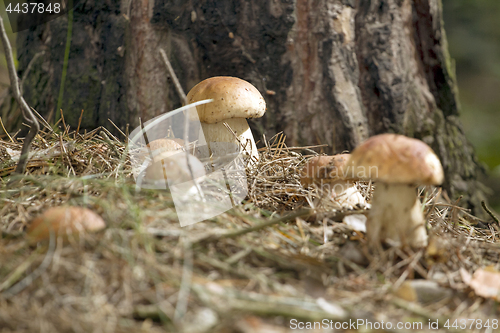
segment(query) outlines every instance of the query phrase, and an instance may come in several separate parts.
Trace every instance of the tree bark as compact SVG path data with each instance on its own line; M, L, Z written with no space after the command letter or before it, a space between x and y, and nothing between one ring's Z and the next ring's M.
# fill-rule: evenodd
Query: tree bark
M124 126L130 116L126 107L126 85L124 47L125 32L128 25L127 17L121 14L121 3L117 1L101 1L83 0L74 10L72 33L70 41L70 53L61 107L66 122L76 129L82 108L84 113L81 129L90 129L100 125L109 126L108 117ZM49 121L59 118L60 111L56 110L61 82L65 51L67 44L68 14L42 25L32 26L27 30L19 32L17 36L18 71L20 77L27 75L24 83L24 96L30 106L34 108ZM36 59L32 65L29 73L25 73L31 60L41 51L45 51L44 55ZM20 14L20 20L25 18Z
M181 105L170 83L158 53L158 47L165 47L186 92L199 81L210 76L223 75L237 76L254 84L265 97L268 109L264 118L250 122L256 136L266 132L267 137L284 130L290 145L329 144L329 154L351 150L367 137L380 133L393 132L421 139L429 144L440 157L446 173L445 188L452 198L463 194L470 207L479 208L483 195L477 177L482 171L461 127L453 63L448 53L440 0L225 0L221 1L207 0L132 0L132 4L87 0L75 9L73 35L63 106L67 120L74 127L81 109L85 109L84 129L106 124L109 117L122 128L128 123L135 127L139 115L145 120ZM22 75L31 58L42 49L48 51L33 68L25 84L27 102L45 115L53 114L60 82L66 26L63 18L18 34L19 71Z

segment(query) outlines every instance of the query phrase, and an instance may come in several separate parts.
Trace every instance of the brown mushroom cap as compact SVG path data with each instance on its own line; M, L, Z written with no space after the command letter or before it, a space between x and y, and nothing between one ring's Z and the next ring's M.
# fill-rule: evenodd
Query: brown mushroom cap
M92 211L86 208L69 206L61 206L50 208L42 214L34 219L28 227L27 232L29 243L33 244L43 240L49 239L51 230L54 231L54 235L57 236L61 235L65 237L69 234L84 232L95 232L105 228L106 225L103 219L98 215Z
M356 174L361 178L377 180L387 183L434 185L438 185L442 183L444 179L443 170L439 159L430 147L422 141L401 135L393 134L380 134L372 137L368 139L352 151L349 163L356 171Z
M316 184L327 183L342 180L355 180L355 179L347 167L347 163L351 154L339 154L332 156L317 156L310 159L303 168L300 176L301 184L306 187L314 183Z
M260 93L253 85L246 81L235 77L224 77L223 76L209 78L199 83L188 92L187 97L188 104L207 99L213 99L212 103L205 104L197 106L199 120L204 123L217 123L226 119L237 118L258 118L263 116L266 110L266 105L264 99Z

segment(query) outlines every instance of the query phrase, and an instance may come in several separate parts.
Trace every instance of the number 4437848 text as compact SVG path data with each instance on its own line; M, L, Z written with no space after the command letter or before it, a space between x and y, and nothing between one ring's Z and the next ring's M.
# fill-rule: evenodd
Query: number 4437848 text
M54 13L58 14L61 10L61 3L50 3L46 4L42 3L31 2L29 3L23 3L21 4L17 3L12 9L12 2L7 6L6 11L9 13L25 13L23 14L32 13L37 13L41 14L46 13Z

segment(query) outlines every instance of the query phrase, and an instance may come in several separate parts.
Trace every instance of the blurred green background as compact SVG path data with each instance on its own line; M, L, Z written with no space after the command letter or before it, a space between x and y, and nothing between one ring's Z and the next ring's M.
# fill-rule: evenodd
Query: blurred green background
M489 201L491 206L498 212L500 211L500 0L443 0L443 7L445 27L448 39L451 56L455 59L461 107L461 117L465 131L469 139L475 147L479 158L488 170L488 175L483 181L492 191Z
M442 0L443 4L445 27L448 39L450 52L456 63L457 74L461 106L461 116L465 131L469 139L475 147L479 158L488 171L488 175L482 181L493 191L489 197L490 204L496 211L500 211L500 82L500 0ZM2 53L0 57L0 94L9 83L8 75L5 66L5 59ZM5 23L7 22L3 3L0 3L0 10ZM11 41L15 46L15 35L10 33ZM10 26L6 24L6 29L10 31Z

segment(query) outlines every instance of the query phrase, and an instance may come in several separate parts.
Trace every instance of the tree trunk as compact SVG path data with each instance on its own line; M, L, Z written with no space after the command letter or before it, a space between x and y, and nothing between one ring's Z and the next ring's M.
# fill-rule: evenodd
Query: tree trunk
M116 1L88 1L81 1L75 10L72 22L72 34L70 40L70 52L61 106L66 122L76 129L82 108L84 113L81 129L90 129L100 125L110 126L108 118L125 126L130 116L126 107L126 85L124 46L124 34L128 25L128 20L121 12L121 4ZM18 67L19 77L23 76L33 58L40 52L45 52L43 56L37 58L32 63L24 84L24 96L28 104L52 122L60 117L60 112L57 108L62 76L65 50L67 46L68 14L42 25L36 26L18 33L17 40ZM25 18L20 14L20 19Z
M181 105L158 54L158 47L165 47L186 91L204 78L219 75L237 76L254 84L264 95L268 108L265 117L250 122L255 135L266 133L267 137L284 130L290 145L329 144L329 153L338 153L353 148L371 135L387 132L395 132L422 139L434 149L442 161L446 174L445 188L452 198L462 194L471 207L478 207L483 195L476 177L481 172L472 148L463 133L458 116L459 109L453 63L448 54L440 0L222 0L157 0L132 0L132 4L86 0L75 9L73 33L63 104L66 121L75 126L81 109L85 109L84 129L106 124L109 117L123 129L126 123L136 126L138 115L144 120ZM24 87L27 102L45 115L54 114L59 89L66 36L67 16L21 33L18 38L19 71L21 75L35 54L41 50L48 50L32 68Z

